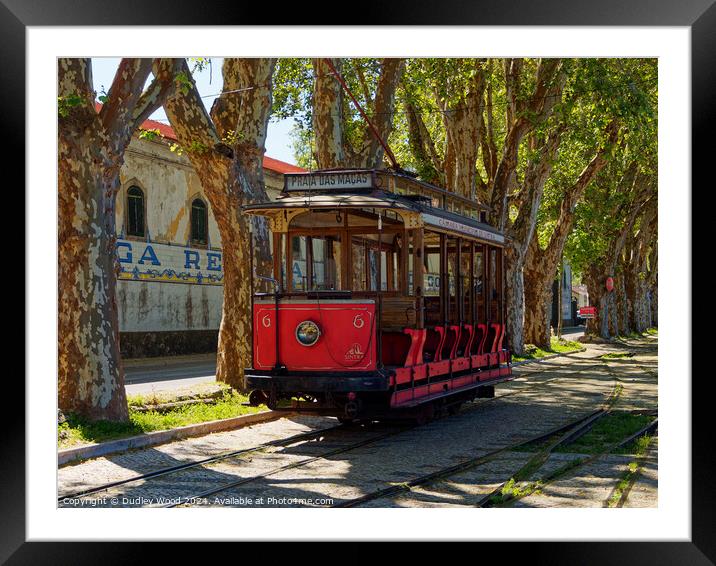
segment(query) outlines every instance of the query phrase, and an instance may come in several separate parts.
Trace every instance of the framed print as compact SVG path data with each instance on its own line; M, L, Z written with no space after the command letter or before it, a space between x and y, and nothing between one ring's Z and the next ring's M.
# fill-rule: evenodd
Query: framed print
M346 6L352 21L321 5L280 10L252 4L91 3L1 0L3 120L8 164L26 162L26 384L7 379L16 414L6 425L1 474L0 558L10 564L135 561L140 541L163 541L161 553L174 557L177 541L405 541L495 542L517 558L552 564L707 564L716 562L708 379L692 379L692 177L709 165L716 62L716 9L711 1L606 3L457 2ZM71 191L84 183L99 187L88 201ZM480 421L463 418L475 406L485 414Z

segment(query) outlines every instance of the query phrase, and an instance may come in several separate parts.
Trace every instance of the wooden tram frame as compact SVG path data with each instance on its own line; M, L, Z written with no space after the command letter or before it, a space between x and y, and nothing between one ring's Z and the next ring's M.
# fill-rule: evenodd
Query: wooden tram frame
M485 223L486 206L416 179L401 170L317 170L309 173L286 175L283 193L277 201L244 207L245 212L267 217L273 236L273 266L275 287L272 293L252 293L252 309L255 313L257 304L273 303L277 328L275 335L275 367L258 369L255 358L246 372L248 385L256 390L253 400L279 409L279 398L296 396L289 409L357 418L363 414L355 396L362 396L371 415L438 402L442 404L458 403L468 397L492 395L495 383L511 379L511 356L505 340L504 246L506 237ZM323 305L347 298L375 302L377 362L373 371L359 376L338 366L331 372L291 371L282 363L278 329L280 305L287 300L316 300ZM339 291L310 289L314 285L312 237L337 236L341 246ZM356 235L378 234L377 244L363 244L365 272L364 289L353 289L353 249ZM297 290L292 271L294 237L306 237L306 284ZM402 363L384 363L391 356L384 356L386 336L398 334L411 338ZM307 212L335 212L335 227L292 226L293 219ZM439 253L439 293L435 302L424 290L429 254ZM319 189L302 187L310 180L361 178L360 186L329 186ZM378 249L375 290L371 289L369 258L371 245ZM382 241L386 233L401 237L403 252L399 253L399 262L392 259L398 251ZM439 344L432 351L433 360L423 353L429 334L438 333ZM375 220L375 226L350 226L351 215ZM374 405L381 391L390 398L388 406ZM426 233L437 235L437 246L426 247ZM477 298L476 279L482 278L482 302ZM476 255L482 253L481 274L475 272ZM464 253L468 253L469 273L463 274ZM450 276L450 254L454 254L454 274ZM409 277L409 256L412 252L412 286ZM386 267L392 266L382 278L383 250ZM442 352L451 332L450 352ZM404 306L405 324L398 317ZM259 338L254 330L254 353ZM488 336L493 336L491 346L486 350ZM453 276L454 294L449 286ZM496 278L493 289L491 270Z

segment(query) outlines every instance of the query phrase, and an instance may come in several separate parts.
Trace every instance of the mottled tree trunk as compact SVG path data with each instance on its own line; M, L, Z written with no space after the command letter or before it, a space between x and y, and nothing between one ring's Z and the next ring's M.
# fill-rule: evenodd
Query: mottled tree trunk
M107 155L104 150L107 140L100 135L99 119L93 107L82 116L74 112L65 120L61 120L58 143L59 228L58 233L58 406L64 413L76 413L92 420L126 421L128 417L123 371L119 350L118 316L115 295L116 280L114 214L113 202L116 178L106 178Z
M566 189L560 208L560 213L546 249L540 249L535 239L528 250L524 269L529 272L529 278L526 274L526 287L533 289L525 300L525 326L530 329L529 335L526 331L525 341L541 347L550 347L549 323L550 319L552 295L552 285L558 271L564 247L573 225L575 208L585 191L587 186L607 163L609 152L616 139L617 131L617 124L613 122L607 126L606 133L609 141L603 146L598 148L594 156L580 174L575 183ZM549 305L540 301L549 300ZM539 320L532 321L533 316Z
M79 414L92 420L127 421L128 413L119 345L119 329L116 299L115 206L119 173L125 151L135 130L160 104L173 88L174 67L171 60L125 59L121 61L105 102L98 114L95 108L90 59L58 59L58 66L58 322L58 403L61 411ZM155 77L145 92L143 88L154 63Z
M506 319L507 335L509 336L510 350L517 355L524 353L524 334L523 330L525 315L525 292L522 263L517 256L519 252L512 246L506 246L505 251L505 283Z
M619 315L618 294L615 287L609 294L610 306L610 311L609 330L610 334L614 336L619 335Z
M461 196L472 199L477 199L478 173L476 167L483 127L484 92L486 87L486 79L482 63L475 61L476 66L474 79L466 95L455 104L450 105L436 93L436 97L442 110L442 119L446 134L446 145L444 165L446 186L447 189ZM480 182L480 187L484 186L484 182ZM484 194L486 189L480 190Z
M323 59L313 59L313 66L315 77L313 95L313 112L312 117L316 151L316 160L320 169L336 168L346 165L346 156L344 150L343 129L342 125L343 113L343 99L342 88L331 69ZM336 71L341 72L341 59L331 59Z
M654 284L651 289L650 296L650 302L651 316L650 325L654 327L658 327L658 285Z
M628 335L630 331L629 318L629 303L627 293L625 265L624 267L623 265L615 281L615 290L618 315L618 322L614 333L624 335Z
M405 59L387 58L381 60L381 72L372 106L372 121L382 139L387 143L393 128L393 121L395 105L395 94L405 66ZM381 168L383 163L385 149L366 126L363 136L363 145L353 163L355 167L374 168Z
M251 365L252 345L251 284L253 263L257 275L269 276L271 272L271 254L268 229L264 219L249 219L240 208L247 204L267 201L263 177L263 158L272 98L272 79L276 59L226 59L223 65L224 94L215 102L210 115L206 111L194 84L188 87L185 94L168 99L165 108L180 144L184 148L198 175L211 206L221 236L224 274L222 315L217 352L217 379L241 390L245 388L244 369ZM184 61L185 73L189 69Z
M515 251L511 255L514 259L514 265L510 268L508 263L507 282L507 291L518 304L521 311L520 316L507 320L507 331L513 343L519 345L519 349L512 349L519 355L524 352L524 344L529 343L549 346L550 342L549 321L552 291L551 285L546 289L535 286L539 278L539 273L525 270L527 258L539 252L539 247L536 229L537 215L542 197L544 186L552 170L553 163L560 145L563 128L562 123L552 131L541 149L539 160L530 162L525 172L517 216L509 230L511 241L510 248ZM540 308L540 301L545 301L545 318L540 313L527 315L526 308ZM533 149L537 145L536 139L533 135L529 142ZM509 290L510 284L516 287L514 293Z
M524 338L525 343L533 344L542 348L549 348L551 335L550 330L550 324L553 293L551 284L545 287L540 276L531 270L525 269L524 295L525 299Z
M604 281L606 277L599 268L592 268L586 278L586 283L591 304L596 307L597 312L594 318L588 320L585 332L588 335L599 336L605 339L610 339L609 328L610 307L609 300L609 294L605 288Z
M362 137L357 148L347 142L344 133L344 104L354 104L344 92L338 78L324 59L312 59L315 76L313 95L313 133L315 137L316 158L319 168L325 169L343 167L370 168L382 168L384 149L367 123L363 129ZM404 68L405 59L381 59L381 72L374 97L369 101L371 108L362 108L369 116L381 139L386 143L393 127L393 116L395 105L395 93ZM331 63L340 75L342 67L341 59L331 59ZM364 95L369 98L369 92Z

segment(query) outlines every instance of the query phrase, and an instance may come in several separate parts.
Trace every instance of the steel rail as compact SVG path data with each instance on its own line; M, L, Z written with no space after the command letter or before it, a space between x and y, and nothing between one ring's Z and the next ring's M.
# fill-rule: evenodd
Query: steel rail
M340 454L377 442L404 432L413 428L418 425L412 425L412 426L386 433L345 446L333 449L319 455L306 458L302 460L274 468L263 473L226 483L219 486L206 490L195 495L180 498L179 502L155 506L167 508L175 507L225 491L232 488L259 480L284 471L301 467L321 459Z
M324 434L347 427L341 424L335 426L293 435L287 438L279 439L248 448L221 453L213 456L173 466L163 468L142 474L96 486L79 491L58 496L58 502L68 499L83 497L105 491L111 488L161 476L219 461L251 453L273 447L277 447Z
M622 392L618 378L616 378L614 388L610 397L593 416L578 425L567 431L561 436L550 443L533 456L506 480L480 499L477 506L482 507L490 506L493 497L497 496L510 481L524 481L523 476L529 477L536 471L542 468L552 453L558 448L573 442L591 430L596 423L611 413Z
M298 434L284 439L279 439L248 448L226 452L202 459L160 469L78 491L57 496L59 504L66 499L72 499L84 497L143 480L152 479L212 463L256 452L267 448L284 446L292 443L338 430L348 428L342 424L335 426ZM486 402L524 393L557 380L562 379L568 376L560 376L535 383L529 383L517 390L493 397L474 402L460 412L461 414L475 409L481 406ZM382 437L362 441L341 451L351 450L382 439ZM528 372L530 376L548 371L554 368L546 368ZM302 461L304 465L324 456L334 455L332 450L322 456L318 456L308 461ZM588 370L604 365L600 363L591 365L579 369ZM239 485L247 480L254 481L262 476L251 478L244 478ZM404 429L387 435L397 434L409 429ZM584 358L591 361L598 358ZM234 485L227 485L227 489ZM282 470L277 469L274 473Z
M344 453L362 447L415 428L420 425L411 425L397 430L359 441L350 445L333 449L319 455L306 458L302 460L274 468L263 473L226 483L191 496L182 497L178 502L157 506L160 507L174 507L188 503L194 500L201 499L235 487L256 481L284 471L301 467L321 459ZM521 393L536 386L547 384L553 380L547 380L538 384L531 384L521 390L482 400L465 407L459 414L470 412L482 406L486 402L502 399L504 397ZM589 367L598 367L596 364Z
M632 473L631 473L626 486L623 490L615 506L618 508L622 508L626 502L632 489L641 473L645 462L650 456L652 452L652 447L653 437L648 443L645 453L636 459L636 470ZM607 508L612 497L617 491L619 483L612 491L612 493L608 499L604 501L604 506ZM644 427L645 428L634 436L641 436L644 434L648 434L649 430L645 430L650 427ZM626 446L630 441L624 443ZM651 428L654 424L653 422L650 426Z
M564 466L555 471L539 482L539 489L554 482L569 473L578 470L610 453L614 450L628 444L635 439L651 432L658 428L658 418L657 418L637 432L617 442L613 443L603 450L587 457L576 460L574 465L568 466ZM500 502L497 506L501 506L507 504L511 504L532 494L535 490L530 490L529 492L521 494ZM492 507L484 497L478 506L483 507ZM494 495L493 491L490 495Z
M543 440L566 430L597 414L600 411L595 411L570 422L540 434L510 445L494 450L482 455L436 471L431 473L416 477L411 480L374 491L359 497L332 505L332 507L354 507L366 502L396 495L410 490L411 488L430 483L482 465L491 461L501 454L533 442Z
M374 491L366 495L333 505L333 507L354 507L366 502L399 494L419 485L429 484L464 471L480 466L489 462L504 453L534 442L542 441L562 432L569 431L583 423L590 423L604 412L605 408L599 408L593 412L549 431L516 443L492 451L482 455L413 479L407 482ZM616 382L608 399L615 398L618 384Z

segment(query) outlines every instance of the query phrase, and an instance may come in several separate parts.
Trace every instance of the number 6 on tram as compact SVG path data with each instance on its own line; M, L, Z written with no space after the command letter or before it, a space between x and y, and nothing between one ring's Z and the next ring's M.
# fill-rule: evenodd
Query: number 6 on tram
M464 400L494 395L494 384L511 378L511 361L504 324L504 236L485 222L485 206L393 170L329 170L285 175L284 190L276 202L246 206L243 211L268 218L273 249L273 278L254 278L252 367L245 370L252 404L266 403L271 409L337 416L342 421L399 417L424 418L442 410L454 411ZM273 289L265 284L272 279Z

